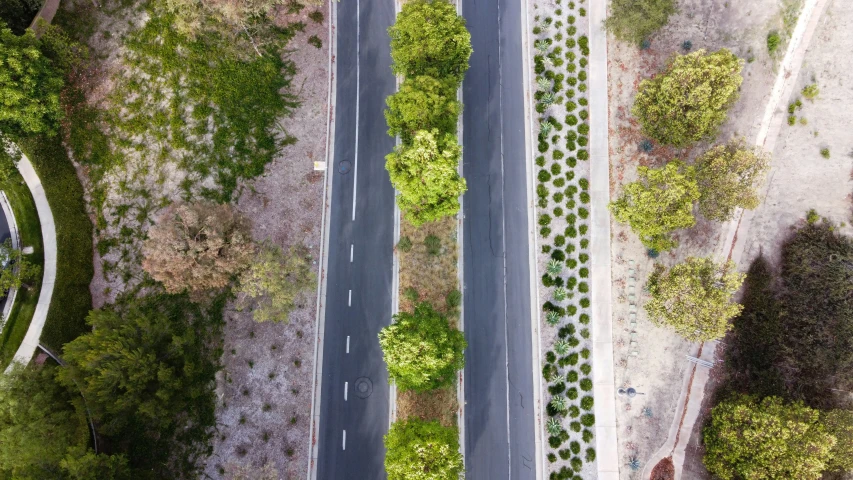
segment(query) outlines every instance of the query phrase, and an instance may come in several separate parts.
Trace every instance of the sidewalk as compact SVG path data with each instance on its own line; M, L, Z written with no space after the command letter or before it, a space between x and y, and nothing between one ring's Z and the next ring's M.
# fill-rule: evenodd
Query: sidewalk
M44 189L39 178L32 165L26 156L22 155L18 168L33 196L41 225L44 253L44 264L42 285L37 305L31 322L23 341L6 371L12 368L15 363L28 364L39 344L39 340L45 323L52 296L56 276L57 260L57 249L55 223Z
M606 1L598 1L589 3L589 44L590 48L589 67L590 154L591 236L591 290L593 358L592 365L595 426L598 480L617 480L619 476L619 458L617 446L617 438L612 330L611 289L610 214L608 208L610 196L608 141L608 84L607 61L607 35L603 28L603 22L606 16Z

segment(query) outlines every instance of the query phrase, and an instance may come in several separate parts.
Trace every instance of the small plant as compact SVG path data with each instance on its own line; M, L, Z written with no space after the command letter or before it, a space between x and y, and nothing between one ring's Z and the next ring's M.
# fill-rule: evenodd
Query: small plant
M781 42L781 37L777 31L772 31L768 33L766 41L768 51L771 55L777 50Z
M413 245L409 237L407 236L402 236L398 242L397 247L400 251L406 252L410 251Z
M560 321L560 315L556 312L552 311L548 311L546 314L546 323L550 326L556 326Z
M262 411L267 412L271 410L272 408L272 407L269 403L265 403L262 408Z
M633 471L638 471L641 465L641 464L638 458L632 456L632 457L629 458L628 464L629 468Z
M246 419L245 415L241 415L239 419L239 424L242 425L246 423Z
M271 371L271 372L268 373L268 378L269 380L273 380L276 376L276 373Z
M309 18L316 23L321 24L323 23L324 17L323 13L319 11L315 11L309 14Z
M266 443L268 443L270 438L270 436L269 432L264 431L262 435L262 440Z
M582 435L582 439L585 443L589 443L593 438L593 434L591 430L585 429L584 430Z
M415 288L411 287L408 287L404 289L403 296L412 303L417 302L420 296L418 292Z
M560 302L564 301L567 297L568 295L568 291L563 287L558 287L554 289L553 293L553 297L555 301Z
M290 422L291 425L295 425L297 422L297 418L298 417L295 416L291 417Z
M461 292L457 289L455 289L447 294L445 301L448 308L453 309L458 308L461 304L462 296Z
M594 461L596 458L596 452L594 448L588 448L585 452L585 458L586 462L590 463Z
M682 42L681 47L685 52L688 52L692 50L693 46L692 41L688 40L686 40Z
M301 363L302 364L300 359L295 359L293 363L297 368L301 367Z
M830 152L829 148L825 147L820 150L820 152L821 156L826 159L829 159L830 157Z
M546 429L550 436L557 436L562 431L562 427L559 420L553 418L549 418L546 423Z
M568 460L571 456L571 452L567 449L562 449L558 451L560 458L564 460Z
M248 364L250 369L252 369L254 366L254 361L252 360L248 360Z
M552 409L558 412L565 413L568 409L568 402L566 397L560 396L556 396L550 401L549 405Z
M585 378L580 381L580 387L582 391L588 391L592 390L593 384L592 386L592 382L589 378Z
M646 406L648 407L643 407L642 412L643 416L647 418L651 418L653 417L653 413L651 407L650 407Z
M322 48L322 41L318 36L314 35L313 35L308 39L308 43L318 49Z
M796 124L796 116L794 115L789 115L787 118L787 122L789 126L792 126Z
M583 468L583 464L582 460L578 457L573 457L570 462L572 467L575 471L579 471Z
M819 89L816 83L813 83L803 88L802 94L807 100L813 101L819 94Z
M566 395L568 399L573 400L577 399L578 395L578 391L576 387L572 387L567 390Z
M594 414L593 414L588 413L581 416L581 423L585 426L589 427L593 426L595 421L595 417Z
M587 410L591 410L594 404L594 402L593 397L589 396L584 396L581 400L580 404L582 409Z
M556 341L554 345L554 350L558 355L563 356L567 354L570 348L569 343L565 340L561 339Z
M807 223L811 224L815 224L816 223L820 220L820 216L816 211L815 209L810 209L807 213L806 219Z
M425 238L424 243L427 249L427 253L432 256L436 256L440 253L441 247L441 241L436 235L430 235Z

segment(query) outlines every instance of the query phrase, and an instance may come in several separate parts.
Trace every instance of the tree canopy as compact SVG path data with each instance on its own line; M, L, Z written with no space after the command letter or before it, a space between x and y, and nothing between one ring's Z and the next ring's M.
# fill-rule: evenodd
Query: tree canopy
M446 317L435 311L429 303L422 303L416 306L413 313L401 312L394 316L394 322L380 331L379 340L390 377L401 391L411 390L422 392L453 384L456 378L454 374L464 366L463 352L467 345L462 332L450 327Z
M23 283L27 283L35 281L41 275L41 266L31 264L20 250L12 248L11 239L8 239L0 245L0 265L2 265L2 270L0 270L0 294L5 294L11 288L20 288Z
M651 35L667 24L669 17L677 11L675 0L612 0L610 4L610 14L605 22L605 27L619 40L639 45Z
M67 387L81 390L102 434L108 436L116 447L127 451L131 466L141 478L182 478L196 469L196 461L204 454L214 421L215 397L213 391L214 376L219 367L217 360L221 348L218 343L222 303L221 299L209 310L204 310L185 296L153 295L148 297L127 299L114 306L91 312L86 320L93 330L64 345L64 358L68 365L57 373L58 381Z
M60 121L63 117L63 112L60 102L60 93L64 85L63 72L42 52L39 41L30 29L20 36L16 35L0 21L0 63L3 67L0 71L0 131L13 135L22 135L43 133L50 134L56 133Z
M409 222L416 226L448 216L456 215L460 206L458 197L467 190L465 180L458 174L458 165L461 149L454 134L440 134L436 128L431 131L420 131L416 133L411 145L398 145L392 153L386 155L386 166L392 183L398 192L397 203Z
M163 283L169 293L180 293L186 289L193 293L220 288L228 284L232 276L249 264L255 249L251 238L249 221L228 205L219 205L209 202L196 202L169 207L150 231L143 248L143 269L155 279Z
M820 420L820 413L800 403L785 404L779 397L767 397L762 400L749 396L738 396L720 403L712 409L710 423L702 433L706 450L703 462L710 472L724 480L742 479L761 480L818 480L831 458L836 439L828 433Z
M33 480L49 478L118 480L128 478L127 461L123 455L110 456L103 454L96 454L87 446L91 436L79 395L60 386L54 379L55 366L15 366L10 373L0 376L0 477ZM106 470L99 465L110 465L112 469Z
M436 421L427 422L416 419L394 422L385 438L386 455L385 460L385 469L389 480L457 480L463 475L463 463L458 441L459 434L456 428L442 426Z
M651 298L644 306L651 320L658 324L672 327L678 334L691 341L707 341L723 337L728 329L728 321L742 311L742 306L732 301L732 297L736 293L744 279L744 275L737 272L734 263L729 262L720 266L708 258L689 257L683 262L675 265L668 272L660 263L656 265L647 285Z
M666 71L640 83L632 112L638 119L644 133L662 143L682 147L694 142L715 136L721 124L725 121L729 107L736 101L742 80L741 71L744 63L726 48L709 54L702 50L684 55L677 55L669 65Z
M638 168L639 179L626 185L621 196L609 205L610 209L617 221L628 224L637 235L646 247L661 252L676 247L678 242L671 238L671 232L677 229L691 227L696 223L693 214L693 202L700 197L694 168L674 159L662 168L654 169L642 166Z
M390 27L392 67L394 73L408 78L426 75L440 79L453 79L457 86L461 81L468 68L468 61L472 52L470 35L465 26L465 19L457 13L456 7L445 0L411 0L404 3L395 23Z
M711 220L724 221L730 219L736 208L753 209L759 205L760 201L757 193L757 189L769 168L769 156L754 149L748 148L742 140L736 140L724 145L718 145L709 150L697 160L697 178L700 194L698 203L700 212L707 218Z
M311 260L308 250L302 246L293 247L286 256L277 246L265 245L260 249L247 269L241 275L237 291L257 302L252 313L256 322L273 321L287 323L289 314L293 307L297 296L302 292L313 287L316 279L311 267Z
M455 86L428 76L418 76L411 78L407 78L396 93L387 98L388 109L384 111L389 128L388 133L392 136L400 135L404 144L411 144L416 131L437 129L440 134L455 133L457 122L461 109L461 105L456 99L456 93Z
M825 414L823 421L828 433L836 438L836 442L831 452L831 458L828 464L828 470L832 471L853 472L853 410L837 409L833 409Z

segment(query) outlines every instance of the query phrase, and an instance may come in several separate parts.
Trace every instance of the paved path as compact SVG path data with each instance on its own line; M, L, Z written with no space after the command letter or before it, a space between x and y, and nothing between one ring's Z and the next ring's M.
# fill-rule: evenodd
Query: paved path
M11 247L16 250L24 248L19 243L19 235L14 214L5 192L0 191L0 205L2 205L3 216L0 219L0 242L5 242L6 238L11 239ZM11 312L17 293L17 288L13 287L9 289L6 295L2 300L2 316L0 316L0 333Z
M383 112L386 97L395 92L395 78L390 69L390 48L387 28L394 22L394 0L349 0L337 4L337 37L334 160L327 167L332 180L327 276L320 390L317 479L385 479L383 437L389 427L389 389L387 372L378 342L378 331L391 321L394 193L384 166L384 156L394 148L394 139L388 136ZM347 173L341 173L340 164L346 161L352 165ZM360 392L357 386L369 384L368 392Z
M589 3L589 41L590 51L589 64L590 90L589 99L590 121L590 147L591 247L591 289L593 360L592 364L596 446L598 480L618 479L620 461L617 448L617 438L612 335L610 224L610 214L608 208L610 201L610 172L608 148L608 135L609 129L608 108L607 36L602 26L606 13L606 0L596 0Z
M37 305L27 332L21 344L7 370L11 369L14 363L28 364L31 359L39 343L40 336L44 326L50 304L56 276L57 260L57 252L56 233L54 219L39 177L27 157L23 154L21 159L18 163L18 169L22 175L34 199L41 226L44 254L43 280Z
M522 0L464 0L461 5L472 39L473 52L463 86L463 170L468 186L464 199L464 301L465 335L468 342L465 371L465 438L466 478L473 480L536 479L536 438L531 312L526 149L525 142L525 108L523 79Z
M785 107L794 90L805 54L828 0L806 0L782 61L755 140L754 144L772 153L779 130L787 115ZM643 472L643 478L647 478L656 464L665 457L672 456L677 479L681 478L686 448L701 408L709 375L708 369L694 364L686 372L685 381L676 410L679 414L674 417L668 437L661 448L648 460ZM714 251L716 261L732 260L736 265L740 262L753 212L739 209L735 212L734 219L725 223L722 230L722 240ZM711 362L715 360L716 342L708 342L699 345L694 355Z

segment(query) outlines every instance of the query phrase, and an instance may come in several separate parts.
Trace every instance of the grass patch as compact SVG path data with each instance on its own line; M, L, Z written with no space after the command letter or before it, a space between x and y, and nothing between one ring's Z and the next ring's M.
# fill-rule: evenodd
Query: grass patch
M458 408L456 382L453 386L432 390L421 394L414 391L397 392L397 422L413 418L424 420L437 420L445 427L457 426L457 416Z
M33 253L26 257L33 265L37 265L43 268L44 258L41 228L35 204L29 190L20 174L16 170L6 182L2 183L2 189L6 194L14 214L22 243L21 248L28 246L33 247ZM41 277L28 287L23 287L18 290L13 307L0 335L0 368L5 369L11 361L25 336L37 304L41 285Z
M51 138L40 136L17 140L18 145L31 161L42 182L55 221L57 242L57 271L51 304L40 340L53 350L60 351L63 345L88 330L84 319L93 305L89 288L93 273L92 224L86 212L82 187L58 135Z
M400 238L409 238L412 247L406 251L398 248L400 259L399 273L400 287L400 311L413 311L415 303L425 301L431 303L437 311L448 316L455 327L458 317L458 312L448 308L446 300L448 295L459 288L457 272L458 252L456 237L456 217L446 217L438 221L424 224L418 229L402 218ZM418 301L414 302L404 294L410 288L418 293ZM431 237L438 238L437 253L430 253L436 246ZM428 243L427 238L431 238Z

